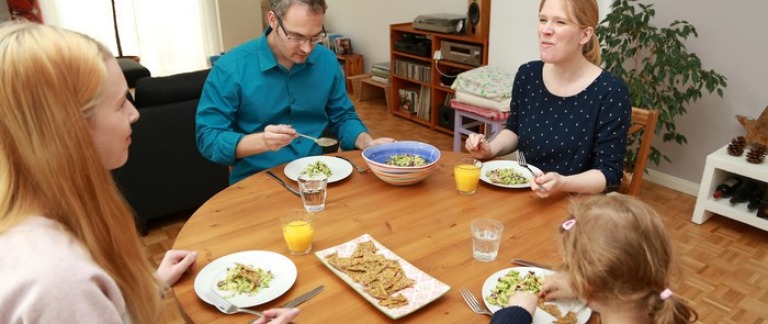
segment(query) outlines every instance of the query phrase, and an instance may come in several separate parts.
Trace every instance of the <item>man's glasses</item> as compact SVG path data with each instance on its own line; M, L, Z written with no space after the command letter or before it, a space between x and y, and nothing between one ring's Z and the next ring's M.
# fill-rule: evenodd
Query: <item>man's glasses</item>
M323 25L322 32L314 36L310 37L305 36L297 33L287 31L284 26L282 20L279 16L275 15L276 19L277 17L278 24L283 31L289 41L290 41L297 45L301 45L309 41L312 46L320 42L326 38L327 34Z

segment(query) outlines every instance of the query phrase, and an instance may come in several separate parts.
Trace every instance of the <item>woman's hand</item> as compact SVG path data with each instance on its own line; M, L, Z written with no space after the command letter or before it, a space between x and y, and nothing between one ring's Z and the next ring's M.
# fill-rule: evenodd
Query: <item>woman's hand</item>
M555 274L544 278L539 296L546 301L561 299L576 299L577 297L575 293L571 287L572 287L570 280L565 273L557 272Z
M563 178L559 173L555 172L550 172L543 174L534 176L531 181L531 190L535 192L539 197L544 198L548 197L552 194L561 191L561 187Z
M197 251L173 250L167 251L156 272L157 276L161 281L170 286L177 282L186 270L190 268L194 265L197 255Z
M276 309L270 309L262 312L265 316L254 321L250 324L264 324L268 323L273 324L284 324L289 323L297 316L299 312L298 308L280 308Z
M465 142L465 147L472 156L477 159L484 159L482 160L493 158L493 153L491 149L490 145L483 134L470 134Z

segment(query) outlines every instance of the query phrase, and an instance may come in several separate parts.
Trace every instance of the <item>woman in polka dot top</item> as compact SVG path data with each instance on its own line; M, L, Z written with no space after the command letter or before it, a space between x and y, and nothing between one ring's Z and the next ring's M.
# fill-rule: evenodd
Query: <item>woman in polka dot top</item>
M517 72L512 91L511 112L506 126L492 142L488 142L482 134L471 134L464 145L475 158L486 159L508 154L517 149L524 152L527 162L545 171L531 182L531 188L542 198L559 191L586 193L596 193L613 190L620 185L626 148L627 133L631 117L631 104L627 88L621 79L599 67L600 59L599 44L594 30L598 22L598 8L595 0L541 0L538 31L541 60L523 64Z

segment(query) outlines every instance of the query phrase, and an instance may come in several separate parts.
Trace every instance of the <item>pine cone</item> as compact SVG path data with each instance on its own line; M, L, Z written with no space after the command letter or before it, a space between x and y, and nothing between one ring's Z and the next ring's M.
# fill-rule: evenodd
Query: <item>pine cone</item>
M745 146L746 146L746 140L744 136L739 136L735 138L734 138L728 146L727 150L730 155L735 156L740 156L743 154Z
M756 143L753 143L749 151L746 156L748 162L755 164L759 164L763 162L765 158L768 153L768 148L764 145Z

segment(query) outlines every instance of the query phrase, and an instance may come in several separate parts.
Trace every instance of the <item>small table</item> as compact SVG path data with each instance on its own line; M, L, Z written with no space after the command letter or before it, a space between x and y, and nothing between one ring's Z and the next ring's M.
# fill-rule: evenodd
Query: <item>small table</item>
M470 322L488 321L487 317L473 313L465 303L458 291L459 287L468 287L478 298L485 279L498 270L515 266L509 261L514 257L535 260L555 266L560 260L557 245L557 227L566 217L567 196L561 193L543 200L527 189L506 189L480 183L475 195L463 196L456 192L453 176L453 161L469 155L441 150L442 156L434 173L427 179L417 184L399 187L386 184L369 171L362 173L354 172L346 179L329 185L326 209L317 215L313 252L341 244L366 233L402 258L431 276L451 286L451 291L400 321L421 323ZM313 253L302 256L290 256L283 240L278 217L293 209L302 208L302 201L261 171L219 192L196 211L179 232L173 248L199 251L195 267L172 287L182 314L191 323L220 323L245 322L254 316L245 314L225 315L198 298L193 287L195 277L203 267L219 257L244 250L270 250L287 256L297 265L298 277L292 288L282 296L256 308L265 309L276 307L319 285L324 285L326 290L302 306L297 322L318 323L357 322L362 323L382 323L391 321L321 263ZM477 217L490 217L503 222L505 227L497 261L488 263L473 260L470 222ZM365 165L359 150L336 153L360 165ZM285 180L282 165L271 170Z
M490 139L501 131L505 126L506 120L496 120L471 112L458 109L454 109L455 113L453 152L461 152L461 144L462 134L467 135L476 133L472 128L482 127L486 138ZM469 121L465 123L464 118L467 118Z
M378 98L385 97L387 110L390 108L390 84L376 81L370 78L360 80L361 84L359 99L360 101L364 101Z
M691 221L697 224L701 224L711 217L715 213L758 228L768 232L768 220L756 217L756 212L749 212L746 207L746 203L732 206L727 199L713 200L712 195L717 185L725 179L730 174L740 175L764 182L768 182L768 164L749 164L744 155L738 157L727 154L727 145L707 156L695 207Z

